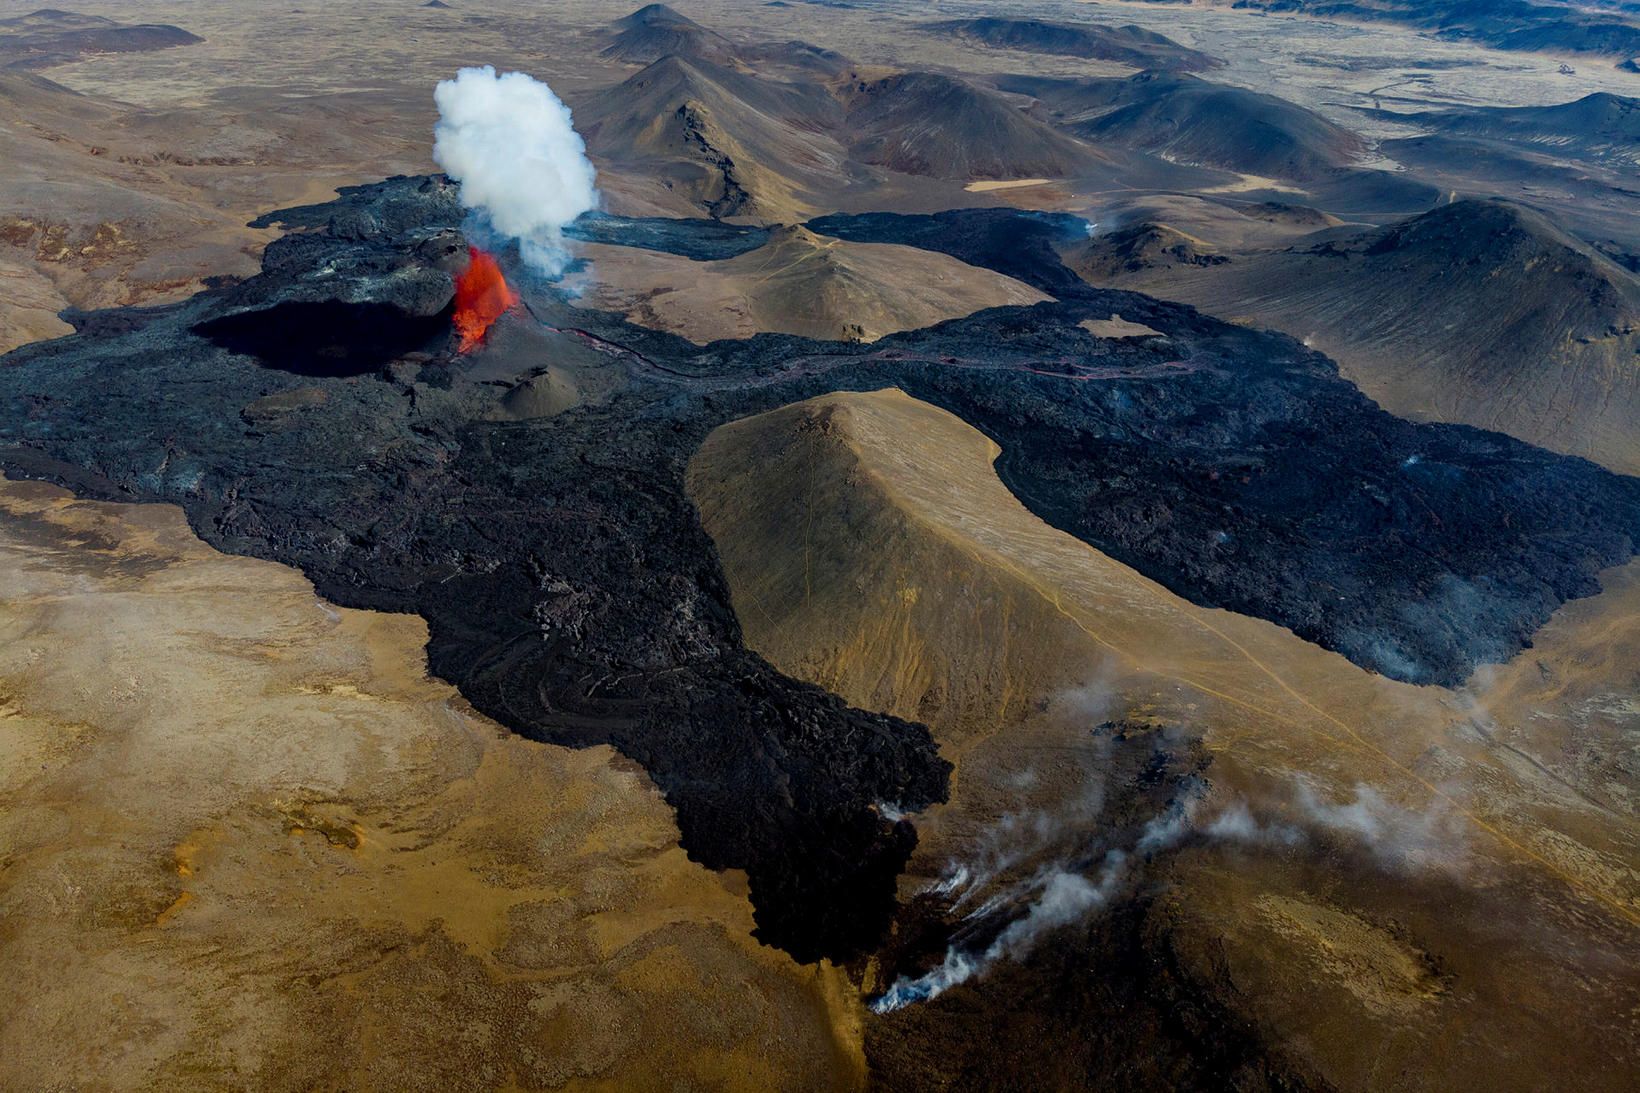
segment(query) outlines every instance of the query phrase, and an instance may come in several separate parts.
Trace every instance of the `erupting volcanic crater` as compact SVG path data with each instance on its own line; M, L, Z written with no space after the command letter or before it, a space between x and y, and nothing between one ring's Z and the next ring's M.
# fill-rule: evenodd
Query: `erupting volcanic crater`
M460 352L469 352L482 343L490 328L504 313L518 304L521 299L507 282L495 257L475 246L469 246L469 264L456 280L453 326L460 338Z

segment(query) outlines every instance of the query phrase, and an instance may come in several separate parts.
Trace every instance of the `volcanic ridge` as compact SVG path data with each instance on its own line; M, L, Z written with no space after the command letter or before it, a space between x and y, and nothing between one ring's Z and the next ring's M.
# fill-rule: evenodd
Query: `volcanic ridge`
M1187 301L1224 315L1243 316L1308 335L1340 361L1349 377L1392 412L1423 419L1461 422L1508 433L1551 449L1584 456L1626 474L1640 473L1640 437L1633 426L1640 399L1640 279L1529 208L1497 199L1466 199L1387 227L1368 230L1333 228L1286 248L1234 255L1203 254L1185 245L1138 247L1138 238L1157 239L1172 231L1163 225L1143 224L1078 246L1069 255L1072 266L1099 283L1128 285Z
M1164 36L1131 24L1117 27L1092 24L1070 24L1028 19L983 17L928 23L924 28L932 32L952 35L994 47L1123 63L1139 69L1202 70L1221 64L1216 58L1183 46Z

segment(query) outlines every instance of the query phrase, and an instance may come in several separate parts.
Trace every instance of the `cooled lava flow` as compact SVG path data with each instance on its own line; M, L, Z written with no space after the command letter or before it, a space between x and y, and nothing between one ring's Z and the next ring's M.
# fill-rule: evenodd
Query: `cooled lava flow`
M465 354L481 344L490 328L499 317L518 303L520 298L507 283L497 261L492 255L476 247L469 247L470 263L456 280L454 327L460 337L460 351Z

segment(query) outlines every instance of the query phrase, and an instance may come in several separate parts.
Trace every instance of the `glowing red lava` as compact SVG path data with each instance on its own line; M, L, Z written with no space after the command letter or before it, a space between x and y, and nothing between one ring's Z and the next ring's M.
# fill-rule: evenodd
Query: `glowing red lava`
M507 283L494 257L476 247L470 247L470 264L456 279L454 327L460 337L460 351L466 353L480 345L491 327L500 316L518 303L520 298Z

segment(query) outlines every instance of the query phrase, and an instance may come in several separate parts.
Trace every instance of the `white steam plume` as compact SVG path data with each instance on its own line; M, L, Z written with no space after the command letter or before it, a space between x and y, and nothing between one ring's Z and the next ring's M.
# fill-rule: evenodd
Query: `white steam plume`
M1442 798L1437 798L1428 811L1418 812L1392 804L1370 785L1357 783L1352 800L1341 805L1322 798L1307 781L1299 781L1295 800L1300 813L1313 825L1358 839L1382 864L1399 869L1437 868L1455 872L1463 869L1466 857L1463 825Z
M492 66L462 68L453 79L439 82L434 95L440 116L435 128L434 160L460 185L460 201L477 215L476 228L517 240L525 263L551 277L562 273L568 259L562 232L564 225L596 207L595 169L587 157L584 142L574 129L570 112L547 85L519 71L498 75Z
M1239 799L1232 802L1202 827L1203 833L1213 838L1242 843L1276 846L1295 846L1303 841L1304 836L1297 828L1278 822L1262 822L1255 819L1247 803Z
M1274 848L1299 846L1318 831L1344 836L1369 851L1383 866L1403 871L1425 869L1462 870L1466 863L1464 827L1443 798L1438 796L1427 811L1415 811L1395 805L1370 785L1357 783L1348 802L1335 802L1324 797L1307 777L1295 781L1291 807L1301 825L1255 818L1246 800L1235 799L1199 826L1202 833L1210 838Z

